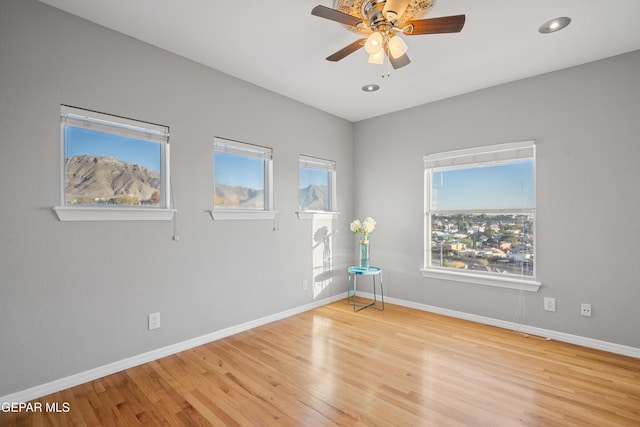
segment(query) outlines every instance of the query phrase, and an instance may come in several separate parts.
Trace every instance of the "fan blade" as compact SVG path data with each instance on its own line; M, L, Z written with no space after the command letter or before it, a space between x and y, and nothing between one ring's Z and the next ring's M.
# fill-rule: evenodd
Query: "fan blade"
M394 69L398 69L403 67L407 65L411 62L407 54L406 53L404 54L398 58L394 58L390 55L388 55L391 64Z
M448 33L460 32L465 24L466 15L455 15L453 16L443 17L408 21L406 25L410 27L405 33L407 35L420 35L425 34Z
M313 8L311 14L316 16L338 22L347 25L355 27L359 24L363 22L363 20L359 18L353 16L328 7L322 5L318 5Z
M366 38L362 38L348 45L342 49L327 57L326 60L336 62L342 59L361 48L366 40Z

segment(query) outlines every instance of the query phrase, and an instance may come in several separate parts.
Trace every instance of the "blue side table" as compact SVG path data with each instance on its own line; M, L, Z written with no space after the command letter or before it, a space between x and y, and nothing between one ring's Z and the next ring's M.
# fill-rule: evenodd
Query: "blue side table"
M348 298L347 300L348 304L353 304L354 308L354 312L356 312L369 307L384 311L384 295L383 290L382 269L378 267L371 267L365 268L354 266L348 267ZM367 276L371 276L373 280L373 292L374 298L373 302L366 304L357 303L357 296L356 292L357 284L357 275ZM376 289L376 276L378 276L379 280L381 299L381 308L376 305L377 300ZM351 298L351 290L352 276L353 278L353 303L350 302Z

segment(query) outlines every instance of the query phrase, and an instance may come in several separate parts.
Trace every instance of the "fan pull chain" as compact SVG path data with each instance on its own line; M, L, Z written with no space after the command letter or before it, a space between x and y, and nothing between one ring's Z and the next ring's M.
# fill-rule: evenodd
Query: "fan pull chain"
M388 43L386 43L387 52L386 59L385 57L387 64L387 70L386 77L390 77L390 59L389 55L390 55ZM382 78L385 78L385 74L383 71Z

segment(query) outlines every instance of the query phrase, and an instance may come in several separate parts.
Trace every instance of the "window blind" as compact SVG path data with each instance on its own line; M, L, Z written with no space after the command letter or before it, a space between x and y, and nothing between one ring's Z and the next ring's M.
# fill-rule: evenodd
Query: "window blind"
M271 148L245 143L217 137L214 138L214 151L252 157L261 158L267 160L272 160L272 150Z
M62 104L61 109L61 123L67 126L71 126L116 134L137 139L163 143L169 143L169 128L165 126L148 123L144 122L144 127L140 126L141 122L133 120L91 111L89 115L87 111L68 106Z
M309 156L299 155L299 167L327 170L333 171L336 170L336 165L335 161L328 160L310 157Z
M424 165L425 169L434 168L447 168L464 167L479 164L489 164L521 159L529 159L535 157L535 141L524 141L496 145L489 147L481 147L424 155Z

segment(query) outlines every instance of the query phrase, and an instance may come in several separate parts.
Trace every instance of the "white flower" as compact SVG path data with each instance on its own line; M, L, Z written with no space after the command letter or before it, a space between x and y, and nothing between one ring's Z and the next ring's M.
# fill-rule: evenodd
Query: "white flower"
M372 218L371 217L367 217L364 221L362 225L363 234L367 235L371 233L375 230L376 225L376 221Z
M350 225L350 230L355 234L361 233L363 239L367 239L367 238L375 229L377 224L375 220L370 217L366 217L363 222L357 219L353 221Z

